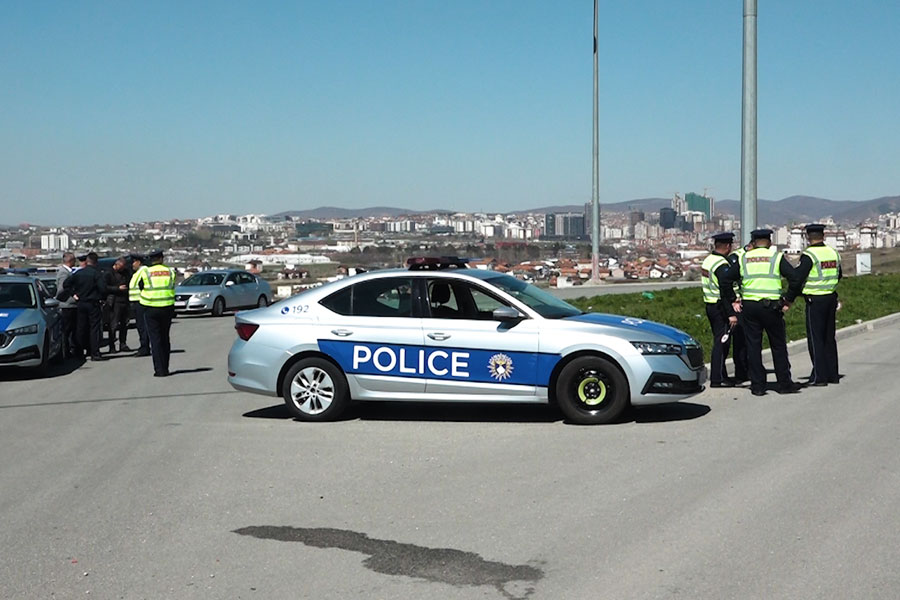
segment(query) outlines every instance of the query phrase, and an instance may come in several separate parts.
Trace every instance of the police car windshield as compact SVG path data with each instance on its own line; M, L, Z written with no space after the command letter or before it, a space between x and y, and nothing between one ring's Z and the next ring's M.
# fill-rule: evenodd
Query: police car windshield
M582 311L559 299L547 292L525 282L506 275L501 275L496 277L486 279L486 281L509 294L545 318L552 319L564 318L583 314Z
M184 286L214 286L219 285L222 283L224 276L218 273L198 273L188 278L179 285Z
M0 309L29 308L36 308L36 300L32 285L28 282L0 282Z

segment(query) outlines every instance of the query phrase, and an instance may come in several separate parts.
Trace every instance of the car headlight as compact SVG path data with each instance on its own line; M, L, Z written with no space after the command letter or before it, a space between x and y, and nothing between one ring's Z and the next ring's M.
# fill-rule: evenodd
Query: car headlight
M637 349L644 355L667 355L671 354L678 355L682 354L682 346L677 344L648 342L632 342L633 346Z
M11 337L21 335L38 334L38 325L36 324L26 326L17 328L6 331L6 334Z
M211 297L211 293L209 292L204 292L200 293L194 294L194 298L199 299L207 299Z

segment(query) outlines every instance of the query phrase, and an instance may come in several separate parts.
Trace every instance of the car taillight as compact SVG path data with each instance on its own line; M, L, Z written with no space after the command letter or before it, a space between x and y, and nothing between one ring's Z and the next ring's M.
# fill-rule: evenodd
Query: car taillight
M235 328L239 338L247 342L259 327L258 324L245 323L236 323Z

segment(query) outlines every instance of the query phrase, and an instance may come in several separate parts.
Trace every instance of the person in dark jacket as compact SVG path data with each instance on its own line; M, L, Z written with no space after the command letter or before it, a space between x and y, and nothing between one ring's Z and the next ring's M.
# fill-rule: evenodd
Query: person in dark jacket
M129 308L128 286L130 279L130 274L125 258L119 258L113 265L111 270L105 273L107 294L106 302L109 313L108 330L109 352L114 354L117 350L116 345L116 337L118 337L118 352L130 352L126 342L129 318Z
M105 279L101 271L97 268L98 258L97 253L91 252L86 257L85 266L75 272L64 281L64 291L71 295L76 301L77 320L76 329L76 337L80 344L86 339L92 361L104 360L100 353L100 344L102 325L101 301L105 298L107 286Z

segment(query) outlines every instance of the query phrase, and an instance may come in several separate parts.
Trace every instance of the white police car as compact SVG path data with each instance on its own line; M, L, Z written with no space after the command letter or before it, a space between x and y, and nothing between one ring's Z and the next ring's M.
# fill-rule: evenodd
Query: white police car
M706 376L701 346L686 333L662 324L617 315L585 313L530 284L496 272L466 268L456 259L410 259L410 270L375 271L347 278L300 294L268 307L236 315L237 337L228 356L228 381L238 390L283 397L292 416L304 421L332 420L344 410L350 400L367 401L380 400L556 403L571 422L588 424L613 422L628 406L674 402L701 393Z
M57 309L58 301L52 298L38 279L31 276L8 274L1 274L0 279L0 366L34 367L43 370L51 359L62 359L62 338L60 317Z

